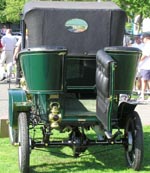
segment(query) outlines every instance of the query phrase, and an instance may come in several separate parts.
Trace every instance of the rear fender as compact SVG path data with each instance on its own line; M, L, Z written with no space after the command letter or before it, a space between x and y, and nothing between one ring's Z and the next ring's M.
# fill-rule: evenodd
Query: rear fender
M123 102L119 105L118 109L118 113L119 127L121 128L125 128L126 122L128 117L131 116L137 105L137 103Z
M8 90L9 100L9 111L8 109L9 115L9 125L14 128L17 128L18 124L18 116L20 112L29 112L31 107L31 103L27 102L26 94L24 90L20 89L10 89Z

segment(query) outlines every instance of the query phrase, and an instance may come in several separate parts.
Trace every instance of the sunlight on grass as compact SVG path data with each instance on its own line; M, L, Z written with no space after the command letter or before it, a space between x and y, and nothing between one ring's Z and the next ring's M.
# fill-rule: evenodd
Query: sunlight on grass
M131 169L127 169L125 162L124 152L124 148L121 146L116 145L112 146L97 146L89 147L87 151L84 153L78 158L73 157L72 149L68 147L45 148L37 149L32 150L30 158L30 173L57 173L55 172L64 173L91 173L110 173L114 172L123 173L136 173ZM18 164L18 154L17 147L12 146L9 142L9 138L0 138L0 173L19 173ZM149 157L150 149L149 145L150 141L150 126L146 126L144 129L144 150L145 148L144 156L144 160L142 169L140 173L150 172L150 155Z

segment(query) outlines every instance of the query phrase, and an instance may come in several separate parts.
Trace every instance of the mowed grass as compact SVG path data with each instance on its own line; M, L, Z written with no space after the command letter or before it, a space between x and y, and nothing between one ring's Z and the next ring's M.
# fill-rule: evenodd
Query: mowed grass
M97 146L89 147L86 152L82 154L79 158L74 158L72 154L73 154L71 148L67 147L47 148L36 149L32 150L30 157L30 173L117 173L115 172L122 173L135 173L135 171L127 168L125 159L124 154L124 149L122 145L115 145L111 146ZM18 164L18 148L10 144L8 138L0 138L0 173L19 173ZM146 126L143 128L144 132L144 159L142 168L140 173L146 173L150 172L150 126Z

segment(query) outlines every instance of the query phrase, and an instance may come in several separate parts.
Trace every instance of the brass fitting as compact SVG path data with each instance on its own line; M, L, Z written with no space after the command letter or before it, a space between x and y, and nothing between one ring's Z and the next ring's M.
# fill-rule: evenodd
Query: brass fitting
M61 121L62 117L60 113L60 109L59 111L60 107L60 104L58 102L54 102L50 104L50 108L51 112L49 115L49 120L52 128L58 128L59 126L59 122Z

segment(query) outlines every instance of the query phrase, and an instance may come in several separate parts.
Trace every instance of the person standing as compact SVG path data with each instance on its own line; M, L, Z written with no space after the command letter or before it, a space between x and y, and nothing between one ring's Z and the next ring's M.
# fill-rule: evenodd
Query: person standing
M16 44L15 51L14 49L13 59L16 64L16 68L17 66L16 71L17 69L16 74L16 84L19 84L20 87L20 80L22 76L21 67L19 57L18 55L21 50L22 46L22 35L18 40ZM27 49L29 45L28 42L28 31L26 28L26 35L25 42L25 46Z
M144 101L144 93L146 89L147 86L147 84L150 89L150 32L146 32L144 33L143 34L143 40L144 46L142 51L142 55L140 61L140 66L141 72L140 70L141 78L142 86L141 90L141 94L139 100Z
M12 71L13 61L13 56L14 50L17 40L13 35L12 37L11 30L12 29L7 29L6 31L6 35L2 37L1 42L2 46L3 46L1 55L0 64L0 68L4 66L4 65L6 61L7 76L3 77L2 81L3 80L7 77L9 81L11 76Z
M22 77L21 74L21 68L19 59L18 55L21 49L22 37L20 37L17 42L16 45L13 56L13 60L16 64L16 84L20 84L20 78Z
M141 72L140 65L141 62L138 63L136 78L135 81L135 91L136 89L139 95L141 92L141 82L142 84L141 80L141 77L140 70ZM140 33L139 35L135 35L134 38L134 43L129 46L134 47L140 49L142 52L143 46L144 48L144 43L142 41Z

